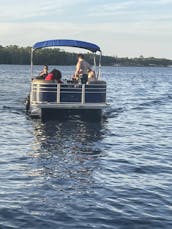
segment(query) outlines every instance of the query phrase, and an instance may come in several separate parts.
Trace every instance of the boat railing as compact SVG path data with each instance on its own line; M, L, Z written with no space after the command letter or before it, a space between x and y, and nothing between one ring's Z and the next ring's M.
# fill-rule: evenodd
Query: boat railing
M31 102L32 104L43 103L58 103L56 104L65 103L78 103L82 104L89 103L105 103L106 101L106 82L104 81L100 81L92 82L89 84L81 84L67 83L61 84L53 82L33 80L31 88Z

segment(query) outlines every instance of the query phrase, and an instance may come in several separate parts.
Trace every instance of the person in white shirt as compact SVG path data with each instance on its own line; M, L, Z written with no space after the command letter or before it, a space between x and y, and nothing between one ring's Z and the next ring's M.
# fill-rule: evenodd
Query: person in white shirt
M92 70L91 69L90 64L86 61L84 59L84 55L82 54L78 54L78 60L76 66L76 70L74 75L74 79L81 79L81 83L83 84L87 84L86 83L88 79L88 71Z

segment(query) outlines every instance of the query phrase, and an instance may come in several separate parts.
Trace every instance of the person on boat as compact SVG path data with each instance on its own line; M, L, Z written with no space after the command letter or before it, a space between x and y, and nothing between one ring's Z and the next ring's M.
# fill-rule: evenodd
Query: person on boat
M97 80L96 77L95 71L94 71L91 69L89 69L88 72L88 83L93 82Z
M53 69L45 78L45 80L54 80L58 82L56 83L62 83L61 79L62 77L62 75L60 71L56 69Z
M84 55L82 54L78 54L78 60L76 66L76 70L73 78L77 80L80 79L81 79L81 83L83 84L87 84L86 83L88 79L88 70L91 70L90 64L86 61L85 62Z
M46 65L44 65L43 70L40 72L38 77L36 78L39 79L45 79L45 78L48 74L48 66Z

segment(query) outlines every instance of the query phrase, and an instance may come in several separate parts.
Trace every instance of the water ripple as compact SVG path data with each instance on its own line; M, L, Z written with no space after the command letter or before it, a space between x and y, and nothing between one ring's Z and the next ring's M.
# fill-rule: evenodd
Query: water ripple
M172 82L171 68L127 68L103 67L103 77L108 80L107 100L110 105L105 111L102 121L98 123L88 122L75 118L63 121L50 121L43 123L39 120L31 120L25 113L23 101L29 90L29 66L14 66L2 65L0 71L10 81L3 81L1 85L0 96L1 124L0 126L1 140L0 180L1 184L0 193L0 228L45 228L91 228L126 229L141 228L171 229L172 225L172 203L171 199L172 187L172 177L171 173L172 163L171 156L172 148L171 144L172 128L171 120L172 110L171 100ZM64 75L73 72L74 66L60 67ZM35 66L37 72L43 66Z

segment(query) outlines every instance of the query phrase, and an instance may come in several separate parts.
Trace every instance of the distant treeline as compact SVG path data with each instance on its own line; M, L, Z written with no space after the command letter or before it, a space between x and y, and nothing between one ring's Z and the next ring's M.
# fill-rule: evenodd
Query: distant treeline
M77 53L66 52L58 48L50 49L52 48L45 48L47 49L42 49L35 51L34 58L34 64L37 65L49 64L50 65L75 65L77 60ZM163 67L172 66L172 60L161 58L155 58L153 57L145 58L141 56L137 58L131 58L125 57L121 58L112 56L102 56L102 65L105 66L161 66ZM11 45L9 46L5 46L7 47L0 46L0 64L13 64L26 65L30 64L31 48L32 47L19 47L15 45ZM85 59L91 63L92 65L93 63L93 59L91 54L90 53L86 53L85 55ZM98 63L98 56L96 56L97 61Z

